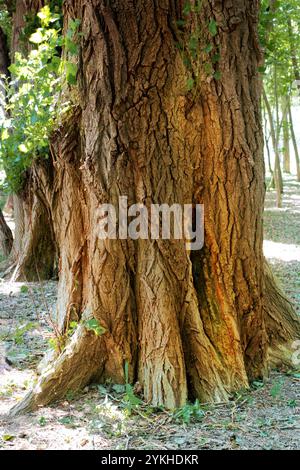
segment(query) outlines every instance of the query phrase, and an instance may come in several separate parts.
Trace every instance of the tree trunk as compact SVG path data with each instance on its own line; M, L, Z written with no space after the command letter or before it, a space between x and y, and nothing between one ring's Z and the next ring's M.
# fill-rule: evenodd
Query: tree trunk
M283 171L286 173L290 173L290 145L289 141L290 137L289 132L289 123L288 112L287 97L283 97L285 98L282 101L282 108L283 130Z
M292 20L288 17L287 21L289 37L289 41L290 51L293 69L294 76L296 83L297 88L300 95L300 73L298 61L298 57L295 45L294 37L295 33L293 30Z
M13 242L13 236L12 232L10 228L7 224L1 209L0 210L0 244L1 250L6 258L7 257L8 257L11 251Z
M268 136L268 122L265 107L263 107L264 130L264 139L265 147L267 151L268 166L269 172L271 176L271 180L269 186L270 187L274 188L273 181L274 183L274 174L271 162L271 155L269 142L270 138L270 133Z
M274 180L276 192L276 197L277 207L280 208L282 207L282 203L283 183L280 163L280 159L278 141L277 137L279 133L276 133L271 107L266 94L265 90L263 88L263 96L268 116L269 120L272 144L275 155L274 176ZM272 181L271 184L272 187Z
M260 84L257 71L260 54L256 32L258 8L257 1L221 2L205 1L198 17L204 40L220 46L223 55L218 65L221 80L206 76L203 63L197 90L187 91L189 72L184 65L179 48L177 22L181 17L183 2L116 0L109 5L103 0L69 2L65 1L65 24L73 17L81 20L82 32L76 113L65 120L53 138L52 150L56 172L52 210L55 231L60 250L59 321L66 329L71 314L82 320L94 317L106 331L98 337L81 323L65 349L41 376L35 388L10 413L16 414L56 400L92 381L125 382L124 368L128 364L130 382L140 381L146 401L172 409L185 403L188 397L208 401L226 400L230 393L248 386L250 381L267 374L269 357L278 356L279 347L288 350L289 342L299 334L299 324L291 308L283 318L286 302L277 305L276 298L281 299L274 281L265 271L262 248L263 234L264 173L263 142L260 109ZM202 251L188 252L184 240L99 239L99 206L108 202L117 206L119 196L128 196L128 203L157 204L203 203L205 208L205 245ZM211 38L207 26L212 19L218 24L218 34ZM276 333L270 337L271 322ZM190 30L185 37L187 43L190 37Z
M45 182L45 168L48 166L41 162L37 162L29 172L24 180L24 189L14 196L15 238L11 254L9 273L13 271L12 280L17 281L37 281L51 278L54 274L56 253L56 247L52 223L51 212L44 194L41 187ZM26 54L29 48L29 42L24 39L21 41L20 36L25 25L25 17L29 14L36 14L45 2L38 0L34 0L27 2L24 0L17 0L12 22L13 26L12 37L11 55L13 59L16 52L20 51Z
M290 100L289 99L288 106L288 112L289 116L290 128L291 136L295 155L296 166L297 180L299 183L300 181L300 158L299 153L298 146L294 129L292 112Z

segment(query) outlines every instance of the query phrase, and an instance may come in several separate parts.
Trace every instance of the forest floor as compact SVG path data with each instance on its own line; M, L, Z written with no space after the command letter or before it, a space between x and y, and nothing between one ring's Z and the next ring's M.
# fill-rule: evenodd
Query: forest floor
M21 398L35 378L35 367L48 347L51 334L49 323L49 312L55 308L56 282L37 284L22 284L0 281L0 449L121 449L173 450L181 449L300 449L300 371L274 371L266 382L254 382L250 389L236 394L229 403L216 405L187 406L173 413L156 412L144 404L132 409L132 399L122 386L88 386L78 395L68 394L63 402L14 419L5 418L5 413ZM300 184L291 178L286 178L283 209L275 209L275 191L267 192L265 216L265 252L279 279L300 314ZM10 360L10 367L3 360L4 355Z

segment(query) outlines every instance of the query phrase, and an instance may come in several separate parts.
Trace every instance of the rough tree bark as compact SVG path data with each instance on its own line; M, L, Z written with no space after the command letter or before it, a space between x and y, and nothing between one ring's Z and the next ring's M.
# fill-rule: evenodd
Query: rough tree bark
M7 40L6 36L0 27L0 118L5 115L5 102L6 96L4 84L2 81L1 75L7 76L8 74L9 57L8 53ZM0 211L0 246L3 253L6 258L11 251L13 240L13 236L9 226L7 224L4 217L1 208Z
M249 385L249 380L266 375L270 358L288 360L289 343L299 334L299 324L293 311L278 289L264 262L262 249L263 233L264 174L263 143L260 109L260 83L257 71L260 57L257 35L258 2L252 0L219 2L206 0L199 15L203 35L223 52L218 66L222 77L219 81L202 73L197 94L187 91L187 72L177 45L177 22L181 17L183 2L144 0L89 1L67 0L65 4L65 24L76 17L81 20L82 36L75 112L64 121L53 138L52 149L56 174L54 179L52 209L56 238L60 246L59 323L66 326L71 315L81 318L95 317L107 332L98 337L81 323L65 349L41 376L35 388L11 411L14 415L63 397L68 390L75 390L92 381L124 382L124 364L129 363L129 381L140 381L146 401L171 408L183 405L188 397L203 400L226 400L230 393ZM118 196L128 196L129 204L139 202L148 206L152 203L203 203L205 207L205 248L200 252L189 253L182 240L100 240L98 208L102 202L118 205ZM211 38L207 27L212 18L218 24L218 34Z
M7 224L4 217L2 210L0 208L0 246L1 250L5 257L8 257L11 251L13 243L13 236L12 232L10 228Z
M56 254L56 245L54 239L54 233L51 221L51 213L46 200L43 194L40 182L44 178L45 172L45 164L37 161L24 179L24 187L19 193L14 195L15 238L11 253L10 265L6 273L12 274L12 280L34 281L48 279L53 277ZM30 46L24 37L22 41L20 39L22 31L25 25L25 17L30 13L36 14L45 3L41 0L33 0L29 1L21 0L16 0L16 5L12 15L12 21L13 29L12 33L11 56L13 61L14 54L18 51L25 53L29 50Z

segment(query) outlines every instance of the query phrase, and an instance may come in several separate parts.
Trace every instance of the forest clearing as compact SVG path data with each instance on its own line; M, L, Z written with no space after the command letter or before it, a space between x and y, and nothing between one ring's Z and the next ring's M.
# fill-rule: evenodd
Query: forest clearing
M300 403L300 9L297 0L177 0L75 0L0 0L0 450L70 450L125 451L244 450L299 450Z

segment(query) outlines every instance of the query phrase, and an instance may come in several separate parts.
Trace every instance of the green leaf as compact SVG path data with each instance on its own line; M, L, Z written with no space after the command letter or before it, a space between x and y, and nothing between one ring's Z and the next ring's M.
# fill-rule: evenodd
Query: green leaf
M186 23L185 22L185 21L181 19L176 22L179 28L180 27L184 27Z
M95 335L99 336L103 335L106 331L106 329L102 327L97 319L93 318L89 320L88 320L84 323L85 327L88 331L92 331L96 334Z
M79 19L74 19L76 20L71 20L69 23L69 29L73 32L71 33L75 33L78 29L81 23L81 20Z
M76 85L77 81L76 77L77 75L77 69L78 71L77 65L71 62L66 62L66 76L68 83L72 85Z
M204 69L207 75L211 75L213 72L213 68L211 63L207 62L206 62L203 67L204 67Z
M3 129L1 137L1 140L4 141L8 139L9 138L9 134L8 129Z
M29 149L28 148L25 144L20 144L18 147L18 148L20 151L21 152L25 154L28 153Z
M66 50L72 54L73 55L78 55L79 49L78 45L73 41L70 38L66 37L65 44Z
M221 78L221 72L220 71L216 71L213 76L215 80L220 80Z
M8 68L12 75L17 75L19 69L16 64L12 64L8 67L10 68Z
M183 10L183 14L186 16L190 14L192 10L192 6L190 2L188 2L184 5Z
M125 385L119 384L114 384L112 387L112 388L115 392L119 394L123 394L124 393L126 389L125 390Z
M7 434L4 434L2 437L3 441L13 441L11 440L15 439L16 436Z
M265 73L266 69L266 66L261 66L259 67L258 68L258 72L261 73Z
M220 61L220 53L217 53L213 55L212 59L212 63L216 63Z
M47 419L45 417L41 416L39 419L39 424L42 428L43 427L47 424Z
M209 24L208 28L210 33L213 37L216 36L217 32L217 25L215 21L215 20L212 19Z
M189 41L189 45L188 46L190 50L196 50L198 47L198 38L196 36L192 36Z
M190 91L192 90L195 84L195 80L193 78L189 78L187 81L187 90Z
M212 51L213 48L213 45L211 44L209 44L205 47L204 52L208 54Z
M44 37L41 31L42 30L37 30L36 32L31 35L29 39L30 41L31 42L35 44L40 44L44 41Z
M49 5L45 5L47 6L43 7L37 15L42 21L42 24L46 26L48 26L51 20L51 13Z

